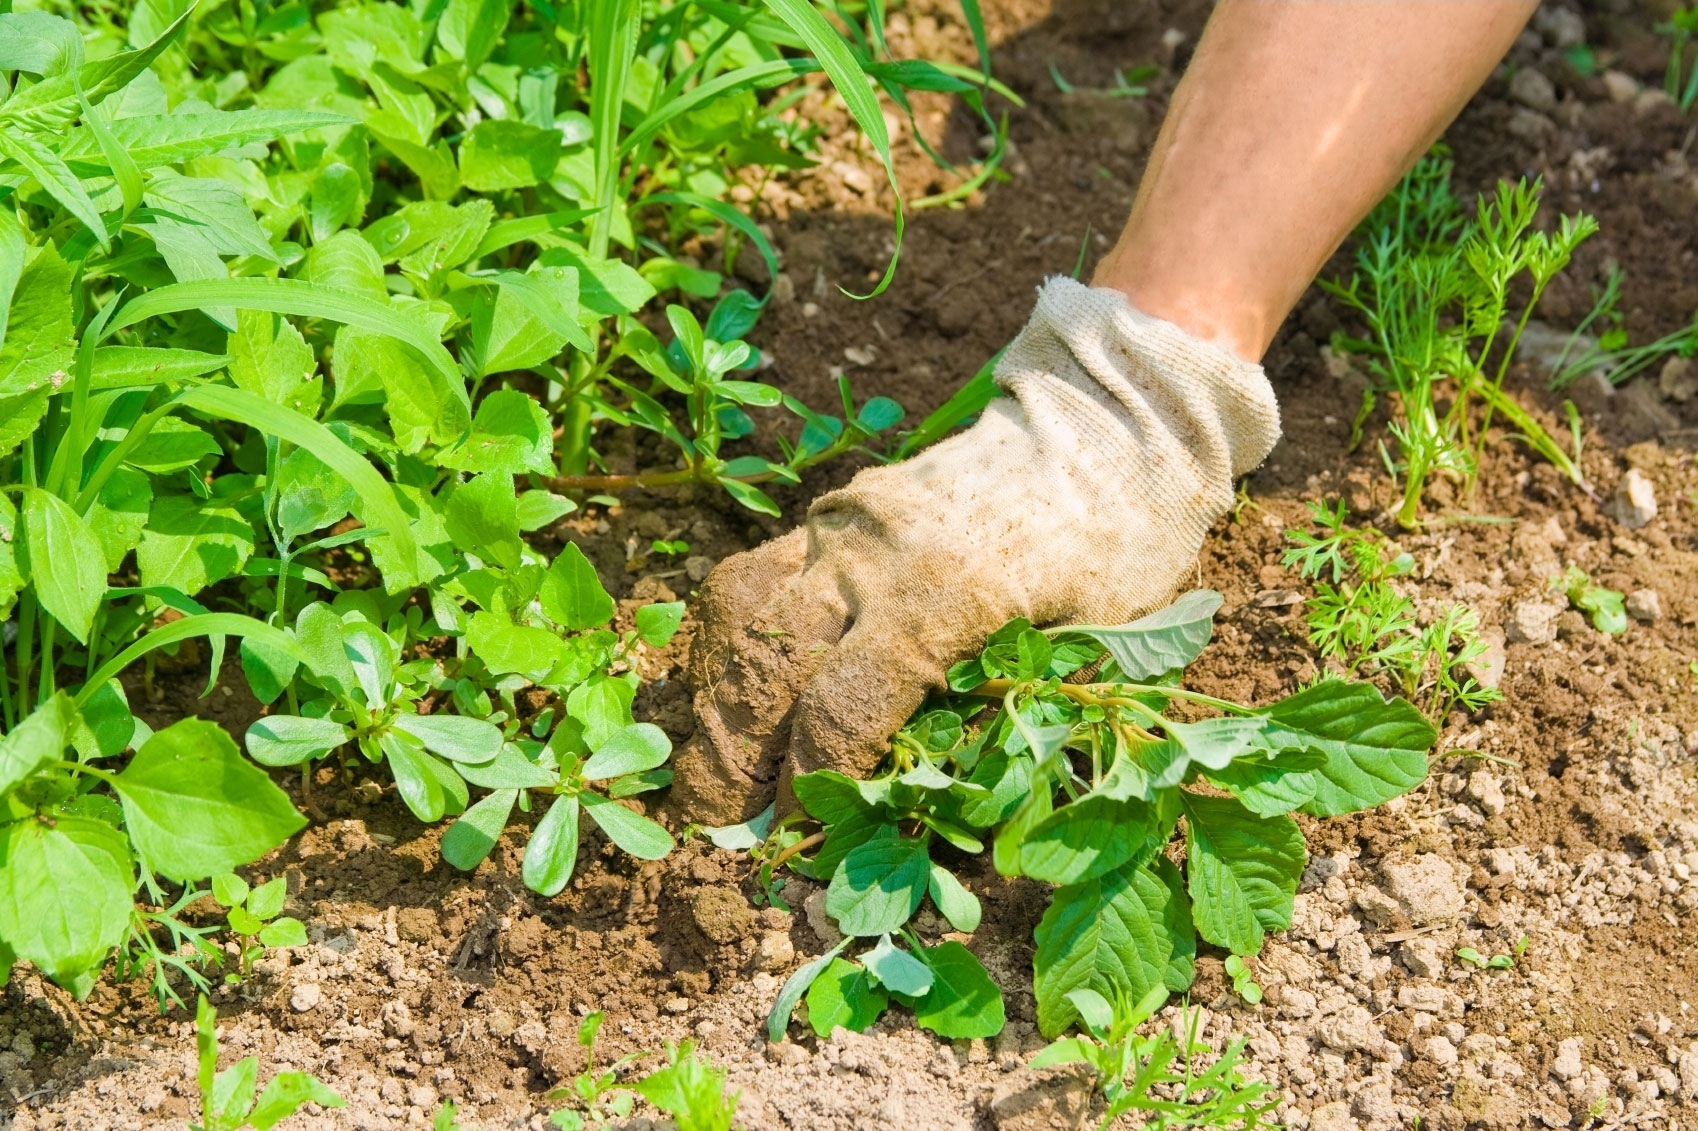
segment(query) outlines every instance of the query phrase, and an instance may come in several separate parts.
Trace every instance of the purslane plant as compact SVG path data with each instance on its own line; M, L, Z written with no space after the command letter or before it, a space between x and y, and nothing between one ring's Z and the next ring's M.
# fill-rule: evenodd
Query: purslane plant
M1424 158L1372 212L1359 231L1355 270L1348 282L1321 280L1319 284L1363 317L1369 333L1365 340L1336 335L1333 348L1365 356L1376 382L1366 391L1356 424L1358 434L1379 393L1395 396L1395 418L1389 427L1396 452L1381 448L1389 473L1403 481L1397 519L1406 529L1419 525L1423 492L1433 475L1445 476L1471 488L1494 416L1501 414L1520 438L1579 486L1586 487L1577 452L1569 453L1502 387L1523 330L1546 287L1568 264L1576 247L1597 230L1596 220L1584 214L1563 217L1553 233L1533 230L1540 194L1539 182L1500 183L1494 195L1480 197L1473 218L1465 217L1450 187L1452 162L1441 152ZM1511 304L1525 275L1527 298L1511 321Z
M1220 595L1196 590L1166 609L1128 625L1037 628L1016 620L993 634L981 655L950 670L950 692L916 717L895 740L888 768L867 782L825 770L796 777L795 796L822 831L796 847L790 866L827 884L826 908L847 938L837 950L810 963L786 982L768 1025L777 1040L797 1002L827 977L819 997L829 1023L864 1028L892 995L911 1004L920 1023L948 1036L983 1035L1002 1026L1001 997L977 960L957 942L927 949L905 928L928 898L957 931L977 926L978 901L932 854L943 844L953 853L990 853L997 871L1054 885L1051 903L1037 929L1034 980L1039 1028L1052 1037L1080 1018L1074 990L1139 1000L1156 987L1182 993L1191 983L1198 936L1240 957L1258 953L1267 932L1287 927L1307 851L1293 811L1323 818L1373 807L1406 792L1425 778L1435 728L1405 699L1386 700L1371 684L1328 679L1265 707L1247 707L1185 689L1182 674L1207 644ZM877 941L858 963L838 957L858 940ZM1184 822L1183 871L1167 851Z

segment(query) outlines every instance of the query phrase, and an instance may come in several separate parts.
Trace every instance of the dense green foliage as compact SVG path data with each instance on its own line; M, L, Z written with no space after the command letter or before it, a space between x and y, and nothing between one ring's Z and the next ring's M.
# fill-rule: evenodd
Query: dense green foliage
M1486 656L1487 644L1479 635L1479 613L1462 603L1446 603L1428 625L1420 626L1414 601L1395 588L1396 579L1411 574L1415 559L1372 528L1346 528L1347 508L1341 499L1332 509L1321 501L1307 504L1320 534L1287 530L1287 539L1296 544L1283 555L1282 561L1313 583L1316 592L1305 604L1311 642L1324 660L1337 665L1347 679L1360 673L1389 675L1406 697L1423 706L1429 718L1441 723L1454 706L1473 712L1503 697L1496 688L1483 687L1466 669Z
M1393 396L1392 449L1380 448L1388 471L1402 482L1398 519L1405 528L1419 525L1424 490L1435 475L1472 487L1492 422L1499 413L1529 446L1583 487L1578 416L1570 405L1574 451L1568 453L1502 386L1519 340L1546 287L1568 264L1576 247L1598 229L1595 219L1584 214L1563 217L1554 233L1534 229L1541 185L1499 183L1495 196L1479 198L1473 218L1465 216L1450 186L1452 163L1441 151L1423 159L1361 225L1352 278L1320 284L1360 315L1369 330L1366 340L1335 335L1332 348L1365 357L1374 379L1357 414L1355 440L1381 394ZM1512 320L1512 306L1520 294L1528 296Z
M818 413L755 378L759 354L744 341L765 301L727 282L739 254L776 261L759 228L730 202L734 185L808 162L817 129L796 111L811 89L830 83L887 168L891 154L879 92L904 108L908 89L951 92L981 112L986 73L887 56L878 4L848 16L804 0L515 4L513 0L143 3L0 14L0 664L0 980L20 958L82 994L116 948L119 974L149 973L163 1002L222 962L211 928L184 918L210 876L249 969L255 948L298 940L267 885L240 893L227 875L274 849L306 822L261 766L298 768L308 809L314 764L380 764L420 820L459 816L442 850L460 868L483 860L515 807L547 806L525 853L525 882L558 893L574 869L582 814L627 852L653 859L673 847L667 831L618 801L667 784L665 735L631 719L637 651L667 644L683 608L651 604L617 633L614 603L576 546L551 556L531 543L595 491L685 479L720 485L747 508L777 513L757 486L874 439L903 415L885 398ZM149 689L157 652L201 647L216 682L233 636L245 681L270 712L246 733L247 760L228 733L194 718L153 733L133 715L120 674L141 661ZM626 425L657 432L679 457L653 475L605 476L597 437ZM729 450L755 428L748 411L777 407L801 420L775 462ZM976 4L962 8L983 45ZM678 249L719 256L716 270Z
M1268 932L1287 928L1307 854L1293 811L1324 817L1372 808L1424 781L1435 728L1405 699L1386 700L1371 684L1327 679L1266 707L1249 708L1185 689L1180 679L1210 638L1220 595L1202 589L1131 625L1036 628L1018 619L994 633L980 656L950 669L950 695L922 710L897 737L887 770L867 782L824 770L795 778L795 797L824 833L804 840L794 821L767 834L796 852L790 866L828 884L825 908L848 938L790 978L770 1019L769 1032L777 1040L804 992L815 1032L866 1028L893 999L912 1008L919 1024L949 1038L990 1036L1005 1021L1001 995L974 955L955 941L924 947L908 925L927 899L954 929L970 933L979 923L979 902L948 870L959 855L989 852L1000 874L1033 878L1056 888L1036 933L1034 981L1039 1029L1051 1037L1081 1019L1079 990L1103 1002L1185 991L1191 984L1198 937L1239 957L1258 953ZM1183 869L1167 852L1184 820ZM861 940L873 946L851 960L840 956ZM1085 671L1089 682L1063 682Z

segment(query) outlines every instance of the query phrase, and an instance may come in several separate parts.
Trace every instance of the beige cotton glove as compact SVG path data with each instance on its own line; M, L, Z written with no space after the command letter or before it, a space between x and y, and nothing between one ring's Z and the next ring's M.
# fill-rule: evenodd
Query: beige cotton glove
M1122 623L1166 605L1196 574L1196 558L1207 530L1233 501L1233 479L1260 464L1279 436L1277 404L1261 368L1133 308L1121 293L1057 277L1041 288L1035 311L996 369L997 382L1010 396L993 401L973 427L903 463L863 470L845 487L815 500L804 528L720 564L704 585L691 661L698 730L677 759L673 801L691 819L719 825L747 819L771 802L793 775L827 767L862 777L876 768L893 734L933 689L943 688L947 666L979 651L987 635L1017 615L1041 626L1069 622Z

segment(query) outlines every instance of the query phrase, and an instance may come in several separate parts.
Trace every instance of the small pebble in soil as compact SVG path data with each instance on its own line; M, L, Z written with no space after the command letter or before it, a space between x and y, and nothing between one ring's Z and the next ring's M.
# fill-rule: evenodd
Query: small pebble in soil
M1622 477L1615 490L1612 500L1613 517L1623 525L1633 529L1643 528L1658 515L1658 506L1654 486L1649 478L1637 468L1630 468Z
M322 989L317 983L304 983L295 987L290 998L290 1008L296 1012L303 1013L311 1011L319 1005L322 1000Z
M1663 612L1660 595L1656 589L1642 588L1631 592L1627 597L1625 603L1625 611L1636 620L1646 623L1652 623L1662 618Z

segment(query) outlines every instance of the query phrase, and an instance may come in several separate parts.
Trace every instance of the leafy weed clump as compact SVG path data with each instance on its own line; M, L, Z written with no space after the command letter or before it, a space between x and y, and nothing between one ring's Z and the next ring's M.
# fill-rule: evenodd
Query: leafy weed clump
M1497 688L1481 686L1466 668L1484 657L1488 646L1480 636L1478 613L1462 604L1447 604L1427 626L1419 624L1413 599L1397 590L1396 579L1411 574L1415 560L1373 528L1348 529L1346 504L1340 499L1332 509L1317 500L1307 504L1319 535L1293 529L1285 534L1295 545L1283 553L1282 563L1315 585L1315 595L1306 601L1310 641L1324 661L1337 667L1346 679L1362 674L1386 674L1407 699L1422 705L1428 718L1441 723L1455 707L1472 713L1503 698Z
M448 860L469 869L485 858L515 807L547 806L525 853L525 882L554 893L570 879L582 816L636 856L664 856L672 837L628 799L667 784L668 741L630 718L637 652L666 645L683 611L674 602L637 611L634 630L613 631L614 604L577 548L541 554L531 538L605 492L686 480L722 489L748 509L778 513L760 487L854 448L878 449L903 412L887 398L816 412L759 379L760 353L746 341L766 300L730 283L741 255L758 255L772 280L778 261L737 187L810 162L818 130L798 111L811 92L836 90L886 170L891 153L880 93L901 109L914 89L958 95L1001 138L984 107L988 70L888 57L881 4L848 17L806 1L518 4L508 0L211 3L187 8L121 4L0 15L0 606L0 981L20 959L82 996L115 952L121 976L151 976L162 1005L209 986L221 929L241 939L241 978L263 948L298 940L270 884L243 893L233 875L298 832L305 819L262 767L297 770L307 811L318 767L377 773L422 821L458 817L442 843ZM147 694L160 656L205 660L213 689L233 639L246 683L269 712L246 735L249 760L220 728L192 717L155 732L135 717L122 675L140 664ZM616 475L598 451L610 429L653 431L677 459ZM791 413L797 433L771 461L735 449L769 409ZM211 876L229 922L208 928L187 916ZM962 9L987 59L976 3ZM994 175L996 149L969 183Z
M1567 451L1502 387L1518 341L1546 287L1568 264L1577 246L1598 230L1594 218L1584 214L1563 217L1554 232L1534 230L1540 195L1539 182L1500 183L1495 194L1479 198L1473 217L1466 216L1451 189L1452 162L1441 149L1421 160L1360 228L1355 270L1349 280L1320 280L1320 285L1361 316L1369 332L1366 339L1335 335L1333 349L1364 357L1373 376L1356 419L1356 439L1380 395L1393 397L1392 447L1380 446L1387 471L1402 484L1396 520L1407 529L1420 523L1423 493L1435 475L1472 489L1493 420L1501 415L1521 439L1578 485L1586 486L1580 466L1578 415L1570 406L1574 451ZM1528 295L1512 314L1516 294Z
M1321 818L1370 808L1405 793L1425 778L1435 730L1405 699L1386 700L1372 684L1329 678L1269 706L1247 707L1184 688L1183 673L1208 642L1220 595L1199 589L1143 620L1120 626L1078 625L1039 630L1018 619L992 634L981 655L950 670L949 693L923 710L897 737L887 769L865 782L826 770L798 776L793 785L807 819L821 831L794 844L787 865L828 885L825 907L846 937L834 951L809 963L785 984L768 1024L777 1040L805 993L810 1024L823 1036L837 1025L864 1030L893 1000L913 1010L917 1023L948 1038L988 1037L1004 1024L1002 995L972 952L954 940L927 947L909 925L927 899L956 931L976 929L981 906L952 869L961 856L988 853L1000 874L1037 879L1055 889L1035 936L1034 979L1039 1029L1052 1037L1086 1017L1080 1002L1140 1001L1189 988L1199 939L1240 957L1258 953L1267 932L1287 928L1307 854L1294 811Z

